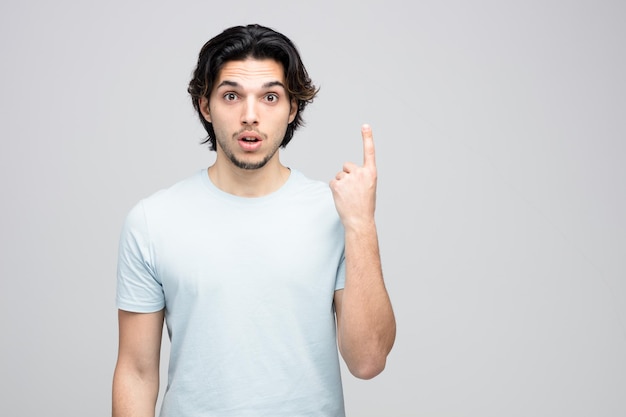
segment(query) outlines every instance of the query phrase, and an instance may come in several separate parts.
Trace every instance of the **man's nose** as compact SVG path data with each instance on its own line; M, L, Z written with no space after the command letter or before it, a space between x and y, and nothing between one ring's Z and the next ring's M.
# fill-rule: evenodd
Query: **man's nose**
M258 110L257 108L258 104L254 98L248 98L245 102L242 114L242 124L253 125L258 124Z

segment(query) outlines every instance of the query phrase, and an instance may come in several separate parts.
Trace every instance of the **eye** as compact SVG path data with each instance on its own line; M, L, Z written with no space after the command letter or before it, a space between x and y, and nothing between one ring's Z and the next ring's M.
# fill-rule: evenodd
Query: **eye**
M278 95L274 93L271 93L266 95L266 101L270 102L271 103L278 101Z
M223 98L224 96L225 101L232 101L236 100L237 96L235 93L230 92L225 94L224 94Z

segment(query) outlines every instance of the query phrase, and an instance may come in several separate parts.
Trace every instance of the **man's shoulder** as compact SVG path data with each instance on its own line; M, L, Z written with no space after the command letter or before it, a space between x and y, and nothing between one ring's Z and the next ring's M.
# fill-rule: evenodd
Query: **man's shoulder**
M315 179L310 178L308 177L300 171L291 168L293 179L294 185L295 185L294 189L302 193L315 197L315 196L324 195L330 196L331 194L330 188L328 183Z
M197 172L194 174L176 182L169 186L160 189L140 199L131 209L129 215L131 216L135 213L140 212L144 215L148 212L154 213L171 211L182 204L188 204L189 199L197 198L198 191L202 186L201 173Z
M171 185L161 189L144 198L143 201L149 204L160 204L178 200L182 198L189 197L197 194L202 185L201 177L200 176L201 172L195 172L194 174L176 182Z
M293 181L292 193L288 196L289 200L288 207L298 207L299 213L308 213L308 215L316 215L321 214L334 221L338 218L331 189L328 183L318 180L309 178L300 172L292 170L294 176Z

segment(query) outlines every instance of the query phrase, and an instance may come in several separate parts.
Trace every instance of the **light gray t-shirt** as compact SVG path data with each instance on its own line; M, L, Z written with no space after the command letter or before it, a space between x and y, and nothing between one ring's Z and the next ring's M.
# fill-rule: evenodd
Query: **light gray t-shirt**
M258 198L244 198L225 193L214 186L204 169L195 175L141 201L128 214L121 236L119 253L117 303L119 309L136 312L154 312L164 308L171 347L167 389L161 412L161 417L237 416L322 416L326 417L345 416L337 350L333 298L335 290L343 288L345 278L343 230L328 185L307 178L293 169L288 180L277 192Z

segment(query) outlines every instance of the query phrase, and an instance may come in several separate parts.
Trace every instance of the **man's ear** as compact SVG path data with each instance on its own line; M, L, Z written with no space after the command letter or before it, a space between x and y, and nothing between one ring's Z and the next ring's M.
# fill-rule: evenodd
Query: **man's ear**
M298 101L294 98L292 98L290 104L289 124L293 122L297 114L298 110Z
M200 97L199 101L199 105L200 111L202 115L207 122L212 123L209 108L209 102L207 98L203 96L204 97Z

